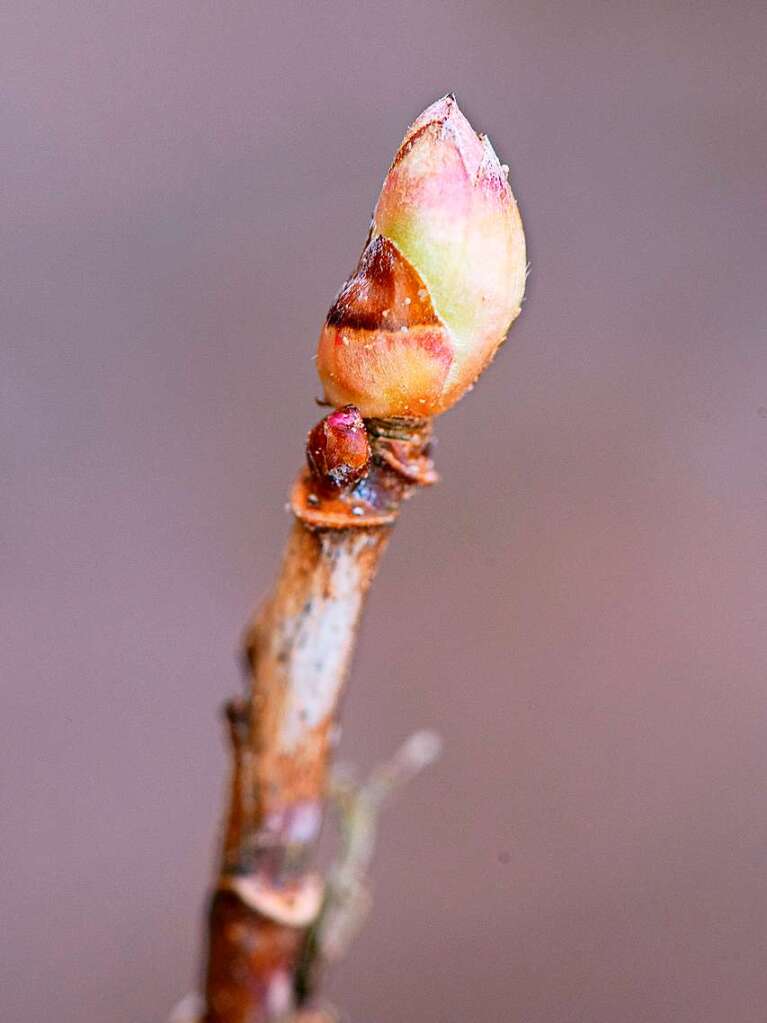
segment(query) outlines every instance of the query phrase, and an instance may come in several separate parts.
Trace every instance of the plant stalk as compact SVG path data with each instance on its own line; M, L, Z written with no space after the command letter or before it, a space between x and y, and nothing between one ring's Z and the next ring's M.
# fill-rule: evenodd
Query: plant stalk
M204 1023L267 1023L288 1018L301 1006L303 994L297 981L307 938L323 903L323 882L309 867L324 817L329 762L338 738L338 710L365 598L387 544L401 503L418 486L435 481L427 450L430 428L428 420L368 421L374 455L370 473L353 488L340 494L327 492L309 472L302 473L290 497L294 520L276 587L248 630L245 643L251 683L248 698L227 705L233 760L230 802L224 833L220 873L209 907Z

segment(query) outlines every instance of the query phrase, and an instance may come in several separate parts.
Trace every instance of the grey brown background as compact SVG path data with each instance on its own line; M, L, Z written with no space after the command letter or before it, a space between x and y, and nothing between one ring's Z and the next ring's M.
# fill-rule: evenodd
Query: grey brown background
M388 816L376 866L377 913L330 989L356 1023L764 1023L767 992L766 610L767 412L765 309L763 5L755 3L201 3L25 3L2 11L2 720L2 1019L20 1023L156 1023L193 980L225 763L217 707L238 684L233 654L244 617L272 579L288 524L283 501L316 409L312 352L324 312L359 252L378 185L409 119L449 88L507 161L528 226L532 269L528 304L508 346L475 393L439 423L441 486L408 506L372 599L345 713L344 756L371 766L417 725L436 725L448 744L443 762L407 792Z

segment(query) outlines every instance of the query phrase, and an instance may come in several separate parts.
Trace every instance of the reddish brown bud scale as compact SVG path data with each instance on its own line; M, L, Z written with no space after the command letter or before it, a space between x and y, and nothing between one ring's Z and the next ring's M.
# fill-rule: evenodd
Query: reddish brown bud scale
M430 413L442 392L453 360L452 348L445 336L444 328L436 315L421 277L392 243L378 235L366 247L356 271L342 289L329 313L320 343L320 355L329 385L325 388L332 394L336 388L348 398L367 403L370 393L375 393L388 415L419 418Z
M310 469L319 482L330 489L341 489L353 485L366 475L370 463L371 451L366 426L358 409L352 404L327 414L310 432L307 441L307 458Z

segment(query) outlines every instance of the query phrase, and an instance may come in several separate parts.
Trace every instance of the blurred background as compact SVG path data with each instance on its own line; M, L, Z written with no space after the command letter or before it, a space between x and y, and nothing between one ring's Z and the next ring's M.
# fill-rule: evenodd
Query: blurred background
M438 422L440 485L406 507L370 602L344 714L343 757L370 768L418 726L435 726L447 743L443 760L404 792L386 817L375 870L376 913L327 990L355 1023L763 1023L767 998L767 800L765 796L767 625L767 350L765 346L765 9L761 3L433 2L26 2L7 5L2 15L2 340L0 344L2 515L0 1010L13 1023L162 1023L172 1003L195 983L227 761L218 708L240 685L235 659L242 624L273 578L289 523L284 504L319 393L311 357L325 312L360 251L381 180L410 119L448 89L508 164L527 227L532 268L528 301L506 347L472 396Z

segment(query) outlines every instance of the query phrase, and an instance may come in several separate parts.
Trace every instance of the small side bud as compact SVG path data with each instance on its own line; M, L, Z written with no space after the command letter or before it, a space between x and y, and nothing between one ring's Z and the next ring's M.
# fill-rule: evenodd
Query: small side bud
M307 441L307 461L314 476L329 489L339 490L353 485L367 474L371 456L371 451L366 426L358 408L353 405L347 405L328 414L310 431Z

